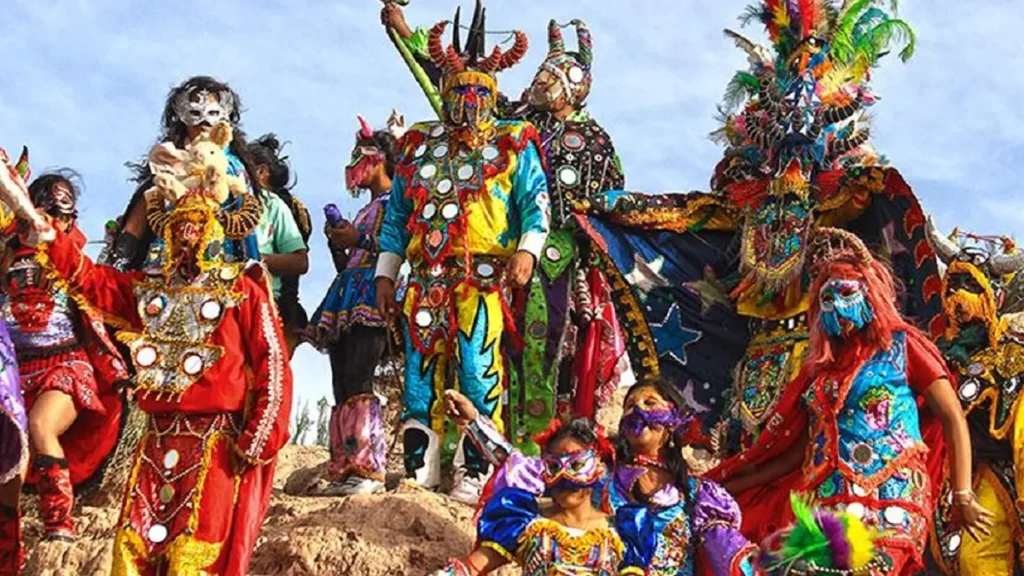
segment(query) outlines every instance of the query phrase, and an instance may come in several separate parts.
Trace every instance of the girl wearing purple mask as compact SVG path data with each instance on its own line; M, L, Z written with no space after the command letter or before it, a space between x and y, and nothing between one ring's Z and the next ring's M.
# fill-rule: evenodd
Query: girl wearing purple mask
M682 402L675 399L675 390L666 384L645 382L632 386L625 398L616 449L616 465L609 491L611 503L616 508L616 527L626 547L620 574L656 574L670 576L690 576L696 573L711 573L717 576L752 575L757 548L740 535L741 516L739 508L730 495L716 483L691 477L682 455L679 437L689 420L681 410Z
M612 448L588 420L580 419L565 424L555 421L549 429L535 439L542 449L542 458L528 457L512 448L486 418L481 418L471 401L457 392L447 391L445 399L448 416L461 427L482 453L505 460L491 481L492 494L484 497L478 517L478 545L466 558L453 560L433 576L475 576L489 573L513 561L521 566L523 576L546 576L550 574L575 574L593 576L618 575L623 556L623 545L617 534L611 515L596 505L595 491L599 491L607 476L608 466L603 458L611 456Z

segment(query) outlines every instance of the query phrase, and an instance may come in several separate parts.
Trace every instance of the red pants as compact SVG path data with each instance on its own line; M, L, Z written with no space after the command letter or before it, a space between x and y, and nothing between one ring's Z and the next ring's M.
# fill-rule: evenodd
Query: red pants
M127 488L115 543L113 575L137 575L162 573L181 574L227 574L231 547L246 539L250 553L255 543L255 533L240 538L236 531L236 517L243 475L235 473L231 442L236 433L236 424L228 414L214 417L151 417L149 430L143 439ZM265 491L264 503L269 497L269 485ZM246 505L251 505L251 498L242 498ZM242 532L252 532L251 528L242 527Z

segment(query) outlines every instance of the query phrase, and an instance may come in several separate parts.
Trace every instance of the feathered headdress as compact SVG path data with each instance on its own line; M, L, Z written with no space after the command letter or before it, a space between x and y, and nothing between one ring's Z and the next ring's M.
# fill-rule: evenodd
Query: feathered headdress
M481 72L492 76L517 64L524 56L528 47L528 41L525 34L519 31L514 31L514 44L508 51L503 51L496 45L490 55L485 57L485 12L480 1L477 0L473 18L465 48L461 45L460 30L460 16L461 8L457 9L454 20L453 41L447 48L443 48L441 38L447 26L447 21L440 21L432 27L428 36L427 51L431 60L447 77L467 71Z

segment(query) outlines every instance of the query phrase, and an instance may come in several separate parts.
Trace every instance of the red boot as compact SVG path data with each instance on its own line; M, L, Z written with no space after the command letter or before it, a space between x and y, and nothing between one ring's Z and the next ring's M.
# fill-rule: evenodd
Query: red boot
M20 570L24 560L21 536L20 509L0 505L0 576L16 576Z
M74 500L73 489L66 460L45 455L39 455L34 459L33 467L38 477L37 487L41 517L44 523L44 540L74 541L77 537L72 516Z

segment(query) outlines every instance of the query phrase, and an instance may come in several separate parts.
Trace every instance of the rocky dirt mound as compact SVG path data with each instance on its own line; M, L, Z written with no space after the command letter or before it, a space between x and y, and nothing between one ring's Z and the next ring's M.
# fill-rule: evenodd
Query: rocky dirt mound
M445 564L450 557L464 555L471 547L473 538L472 509L440 495L397 484L397 477L389 478L393 490L386 494L346 498L305 497L319 483L327 452L321 448L287 446L279 457L271 505L255 553L250 573L261 575L341 575L364 576L425 575ZM29 575L109 575L117 506L99 507L83 506L76 515L81 535L75 544L38 543L41 529L33 502L26 506L26 541L29 558L25 573ZM509 570L502 573L508 576L516 572Z

